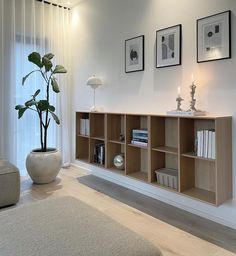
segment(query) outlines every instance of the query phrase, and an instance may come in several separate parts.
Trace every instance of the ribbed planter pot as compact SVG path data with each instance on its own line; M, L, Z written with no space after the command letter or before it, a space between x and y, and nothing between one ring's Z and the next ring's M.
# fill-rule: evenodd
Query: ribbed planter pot
M26 161L26 165L27 171L34 183L39 184L45 184L53 182L60 171L62 162L61 157L60 151L57 150L53 148L48 148L48 152L42 152L41 153L39 149L32 150L32 151L27 157Z

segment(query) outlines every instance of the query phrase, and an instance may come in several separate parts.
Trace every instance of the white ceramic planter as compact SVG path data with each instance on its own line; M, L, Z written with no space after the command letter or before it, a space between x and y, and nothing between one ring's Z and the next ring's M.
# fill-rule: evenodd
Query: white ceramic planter
M60 152L58 150L51 148L49 148L47 152L41 152L37 149L33 150L27 157L26 162L26 166L28 173L35 184L46 184L51 182L54 181L59 172L61 168L62 161Z

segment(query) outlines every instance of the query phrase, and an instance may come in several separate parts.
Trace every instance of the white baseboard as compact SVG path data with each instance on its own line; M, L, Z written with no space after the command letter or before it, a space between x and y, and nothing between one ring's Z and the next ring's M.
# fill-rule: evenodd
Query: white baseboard
M166 190L159 188L153 186L134 179L129 177L120 175L103 168L88 164L84 162L76 160L73 166L84 169L89 173L101 178L108 180L122 186L133 190L142 194L161 201L181 209L213 221L226 226L236 229L236 218L235 222L225 218L216 214L211 214L217 212L217 207L209 205L181 195L176 193L170 192Z

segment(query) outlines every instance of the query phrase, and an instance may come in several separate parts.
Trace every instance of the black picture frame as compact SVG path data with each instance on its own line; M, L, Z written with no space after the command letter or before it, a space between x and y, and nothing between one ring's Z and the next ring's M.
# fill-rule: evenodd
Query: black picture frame
M197 52L197 63L221 60L231 58L231 10L226 11L215 14L205 17L196 20Z
M140 35L140 36L135 37L125 40L125 73L137 72L142 71L144 70L145 56L144 52L145 50L145 42L144 35Z
M156 68L161 68L168 67L177 66L182 64L182 24L179 24L172 26L162 29L156 31ZM164 41L162 40L166 40L168 43L168 45L163 43ZM169 45L172 44L174 45Z

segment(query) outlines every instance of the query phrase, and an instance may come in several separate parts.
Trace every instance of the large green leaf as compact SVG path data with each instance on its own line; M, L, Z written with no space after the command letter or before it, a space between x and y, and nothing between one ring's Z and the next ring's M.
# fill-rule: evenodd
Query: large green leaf
M18 111L18 119L20 119L28 108L29 107L23 107L25 108L20 108Z
M26 107L23 105L16 105L15 108L15 110L18 110L24 108Z
M60 91L59 86L56 80L56 78L52 78L51 81L52 88L55 93L59 93Z
M49 58L48 58L44 56L42 59L42 63L44 66L46 71L50 71L53 65Z
M54 74L59 73L67 73L67 70L61 65L56 65L56 66L53 72Z
M40 68L44 67L43 66L41 59L41 55L40 54L36 52L32 52L28 57L28 60L36 65Z
M24 77L22 79L22 84L23 86L25 82L28 77L33 73L38 71L40 70L35 70L33 71L32 71Z
M43 56L51 60L54 56L54 54L50 53L46 54Z
M38 89L34 94L34 95L31 96L35 99L39 94L40 92L40 89Z
M49 111L54 112L55 111L55 107L51 105L48 107Z
M48 101L46 100L40 100L38 103L38 107L40 111L46 111L48 109L49 105Z
M57 115L54 113L50 111L49 111L53 118L55 122L59 125L60 123L60 121Z

